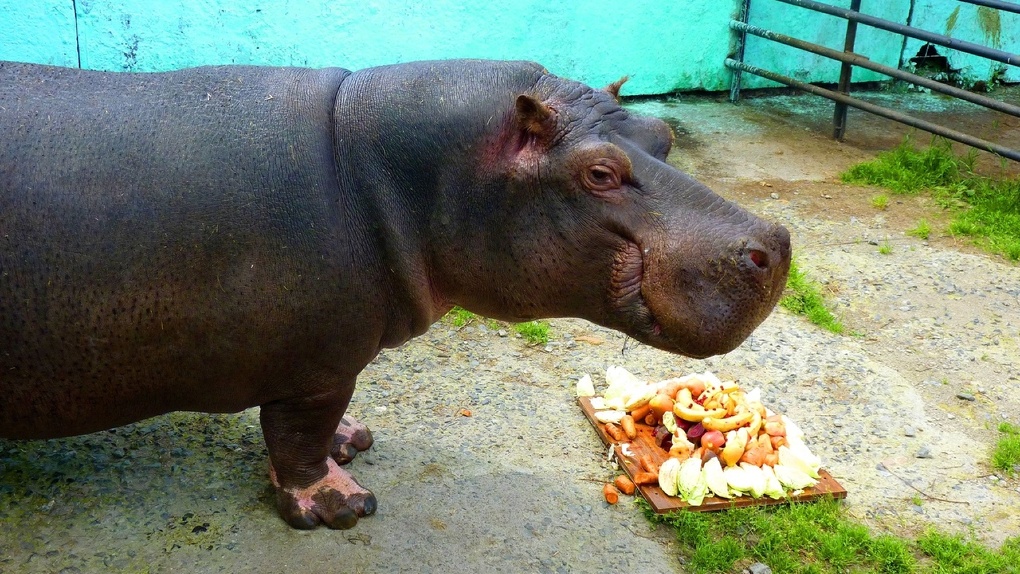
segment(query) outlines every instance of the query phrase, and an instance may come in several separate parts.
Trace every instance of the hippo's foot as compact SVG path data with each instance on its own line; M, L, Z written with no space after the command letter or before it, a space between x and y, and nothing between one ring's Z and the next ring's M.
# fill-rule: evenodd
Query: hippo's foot
M270 463L270 477L276 491L277 507L284 520L294 528L303 529L313 529L321 523L333 529L346 529L354 527L360 517L373 514L376 510L377 502L374 494L360 485L349 472L342 468L331 458L326 458L328 469L327 475L306 487L285 487L279 483L275 470Z
M339 464L343 465L354 459L358 452L365 451L373 445L373 438L369 428L352 417L345 415L338 426L334 435L330 453L333 459Z

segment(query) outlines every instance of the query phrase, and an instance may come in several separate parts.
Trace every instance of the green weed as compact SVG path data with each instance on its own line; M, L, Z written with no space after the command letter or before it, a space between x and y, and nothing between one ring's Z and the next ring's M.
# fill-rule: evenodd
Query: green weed
M1020 260L1020 179L993 179L974 173L974 167L977 155L974 150L963 156L955 156L948 141L936 137L927 148L917 149L908 137L895 149L879 154L875 160L854 166L840 176L844 182L886 187L895 193L906 194L930 193L938 205L953 212L955 217L949 227L949 234L969 237L979 246L989 251L1003 255L1011 260Z
M885 239L880 245L878 250L880 254L887 255L891 254L893 252L893 248L889 241Z
M447 313L444 319L456 327L462 327L471 323L483 321L485 326L492 331L498 331L504 324L494 319L487 319L460 307L456 306ZM531 344L546 344L549 340L549 324L543 321L530 321L513 325L514 331L520 334Z
M519 323L514 325L514 330L527 340L530 344L544 344L549 342L549 324L543 321L527 321L529 322Z
M446 315L445 318L456 327L462 327L477 319L479 316L471 312L458 306L454 306Z
M871 202L876 209L883 210L887 208L889 201L889 196L885 194L878 194L880 195L873 196Z
M920 219L915 227L907 231L907 234L913 236L926 240L929 238L931 231L931 227L928 221L924 218Z
M1002 435L997 442L992 457L992 466L996 469L1008 475L1016 475L1020 466L1020 427L1007 422L999 423L998 430Z
M798 266L795 260L791 265L786 288L786 292L780 301L779 305L794 313L806 316L811 322L831 332L839 334L844 332L844 326L831 312L826 306L825 301L818 284L809 278Z

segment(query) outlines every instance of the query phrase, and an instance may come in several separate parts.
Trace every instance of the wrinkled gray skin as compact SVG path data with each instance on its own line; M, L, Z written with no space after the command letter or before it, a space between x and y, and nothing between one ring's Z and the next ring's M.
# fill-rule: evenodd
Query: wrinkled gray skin
M344 415L359 373L380 351L420 334L454 305L506 321L570 315L612 327L652 346L697 357L727 352L739 344L771 311L785 284L790 255L788 232L724 200L663 161L672 144L669 128L658 120L636 117L619 108L613 94L549 75L539 65L517 62L449 61L416 63L362 70L237 67L208 67L156 74L101 73L12 63L0 63L0 417L0 436L27 439L89 433L176 410L231 412L259 405L281 515L294 527L349 527L376 508L375 498L339 466L372 443L369 431Z

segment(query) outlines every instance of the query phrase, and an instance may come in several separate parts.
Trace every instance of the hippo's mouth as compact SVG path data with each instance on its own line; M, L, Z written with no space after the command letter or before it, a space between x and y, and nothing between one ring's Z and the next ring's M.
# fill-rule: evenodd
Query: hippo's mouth
M614 257L610 286L610 297L614 306L626 315L626 323L637 332L631 334L640 339L659 339L662 335L662 327L647 304L642 293L642 289L645 272L645 263L644 252L637 242L624 238L624 244L616 253Z

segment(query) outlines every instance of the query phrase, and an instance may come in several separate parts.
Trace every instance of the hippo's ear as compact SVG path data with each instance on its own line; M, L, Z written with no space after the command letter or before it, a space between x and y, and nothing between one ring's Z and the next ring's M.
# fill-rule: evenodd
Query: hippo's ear
M623 84L629 80L629 76L625 75L618 80L608 85L603 90L607 92L615 99L619 100L619 92Z
M554 111L541 101L531 96L523 94L518 96L515 103L517 124L528 137L541 141L548 140L550 135L554 133L555 127Z

